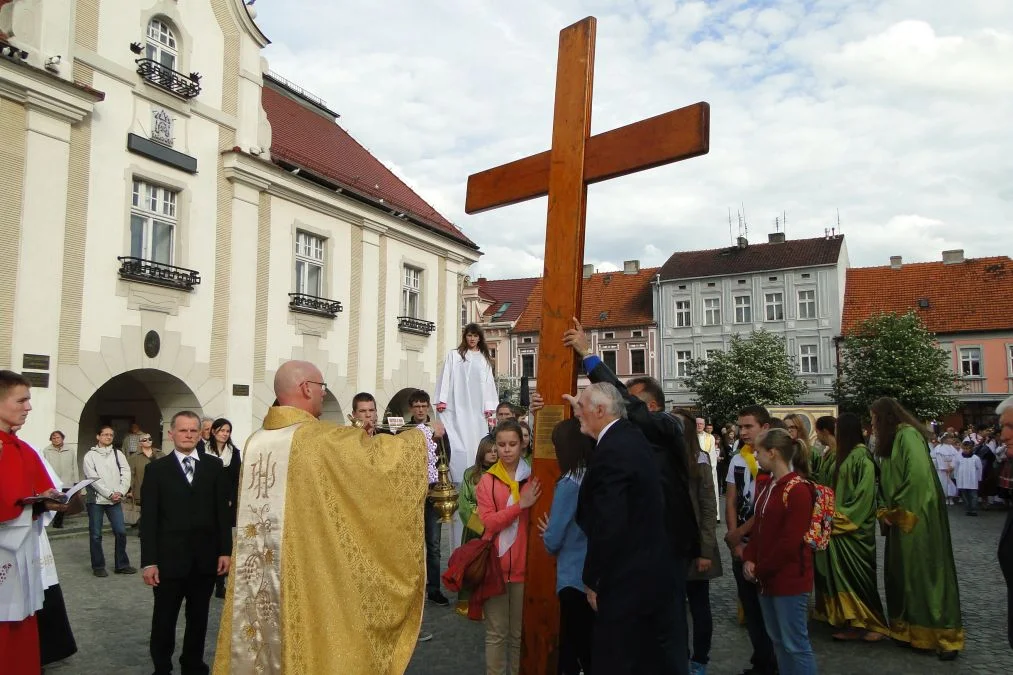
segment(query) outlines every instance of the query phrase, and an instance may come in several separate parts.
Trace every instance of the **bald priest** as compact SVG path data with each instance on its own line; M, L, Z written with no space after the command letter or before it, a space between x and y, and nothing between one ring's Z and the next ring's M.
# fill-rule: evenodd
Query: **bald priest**
M291 361L280 366L274 381L277 404L269 409L262 427L246 443L238 507L236 544L233 549L233 583L229 586L219 632L214 669L216 675L335 673L381 675L404 673L415 647L420 628L425 592L425 560L423 506L429 483L436 480L434 435L443 435L440 423L391 435L369 435L366 430L318 420L327 389L320 371L309 362Z

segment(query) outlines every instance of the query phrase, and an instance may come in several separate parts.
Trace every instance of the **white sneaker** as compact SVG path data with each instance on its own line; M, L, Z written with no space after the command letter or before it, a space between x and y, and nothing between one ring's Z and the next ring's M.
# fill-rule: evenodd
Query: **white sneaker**
M417 642L421 643L422 642L426 642L431 641L433 637L432 633L427 632L423 631L420 631Z

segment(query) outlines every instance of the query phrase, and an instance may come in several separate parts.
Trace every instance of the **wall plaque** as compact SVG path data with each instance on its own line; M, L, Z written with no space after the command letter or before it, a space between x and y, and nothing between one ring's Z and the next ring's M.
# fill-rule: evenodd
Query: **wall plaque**
M23 354L23 368L37 370L49 370L50 366L50 355L27 354Z
M166 110L162 108L152 107L152 116L151 140L158 142L170 147L173 147L173 131L174 121L170 113Z
M250 389L249 385L233 384L232 389L232 394L235 396L250 396Z
M160 351L160 336L155 330L149 330L145 336L143 345L145 354L149 358L156 358Z
M29 381L32 387L45 388L49 388L49 373L41 372L22 372L21 374Z

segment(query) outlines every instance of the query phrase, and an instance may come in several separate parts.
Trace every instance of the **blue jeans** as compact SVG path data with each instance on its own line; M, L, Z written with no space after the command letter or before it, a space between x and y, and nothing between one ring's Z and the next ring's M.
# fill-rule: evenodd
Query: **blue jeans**
M964 502L968 514L977 512L978 504L978 490L962 489L959 490L961 498Z
M90 553L92 569L105 568L105 560L102 545L102 529L104 516L108 516L114 536L114 559L116 571L130 566L126 550L126 533L121 504L101 504L87 503L87 509L89 520Z
M773 645L781 675L816 675L818 670L808 633L808 594L789 596L768 596L760 594L759 600L767 632Z
M427 593L439 592L441 588L441 579L440 575L441 563L440 551L441 527L439 520L439 514L427 497L424 509L424 522L426 553L426 566L427 578L426 587Z

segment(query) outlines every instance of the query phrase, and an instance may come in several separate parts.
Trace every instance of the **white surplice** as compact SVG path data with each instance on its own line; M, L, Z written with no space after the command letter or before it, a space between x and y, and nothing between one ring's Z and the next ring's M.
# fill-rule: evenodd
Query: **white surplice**
M42 519L32 519L32 508L27 506L17 518L0 523L0 621L22 621L43 607L44 589L41 565L40 533L43 529Z
M479 443L490 431L484 411L495 410L499 402L492 368L481 351L466 351L463 359L456 349L447 354L435 394L435 402L446 404L446 410L438 415L445 426L451 450L450 467L451 479L456 484L460 484L464 473L474 462ZM459 518L453 518L451 546L455 549L460 545L463 528Z
M59 583L54 557L45 527L49 525L55 517L56 511L45 511L40 517L43 527L39 528L39 548L40 562L43 579L43 588L47 589ZM43 464L51 480L55 486L61 485L61 479L54 467L47 459L44 453L33 447Z
M721 501L717 471L718 455L715 438L712 434L705 432L699 432L697 435L702 451L706 453L710 459L710 464L712 471L712 476L715 488L715 496L717 520L720 523L721 505Z

